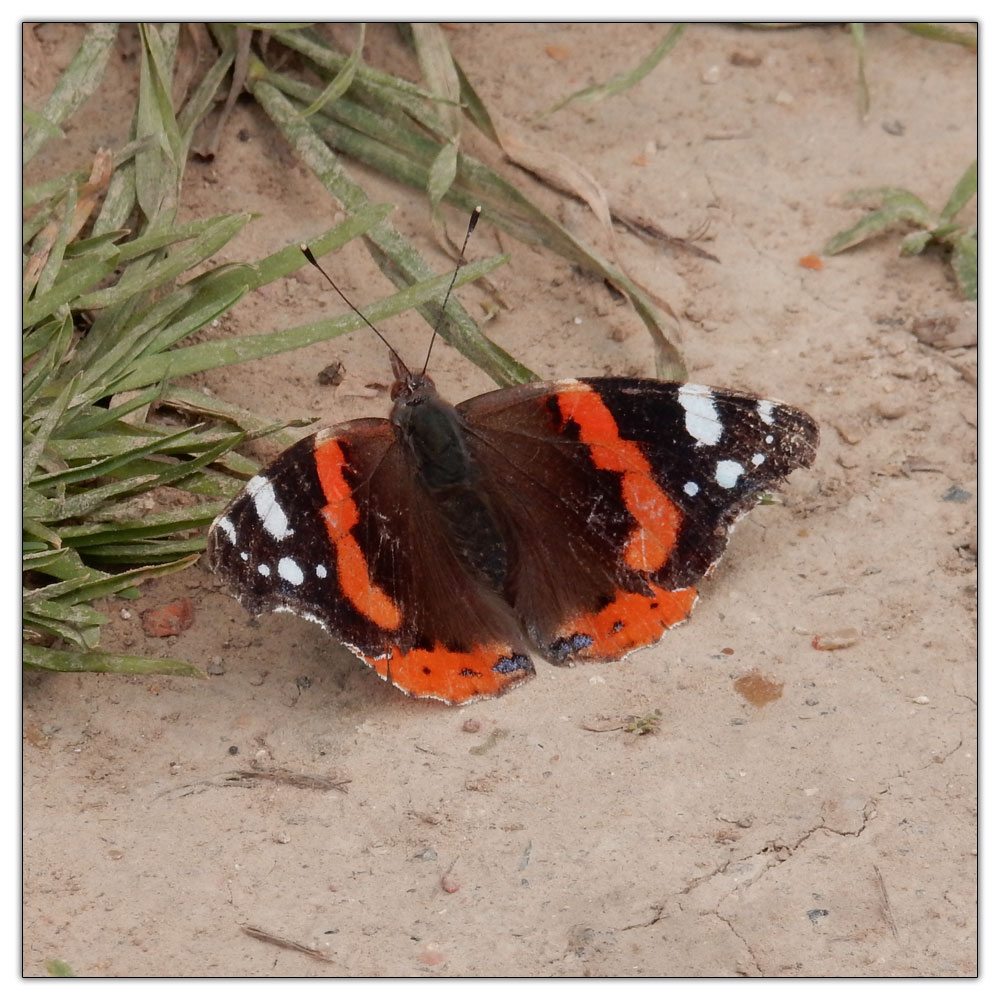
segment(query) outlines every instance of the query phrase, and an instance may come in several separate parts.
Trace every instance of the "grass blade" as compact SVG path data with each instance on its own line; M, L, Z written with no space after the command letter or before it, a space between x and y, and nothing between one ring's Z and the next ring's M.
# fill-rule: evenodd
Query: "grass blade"
M904 29L918 36L937 41L961 45L974 51L978 49L978 39L976 33L965 32L945 24L922 22L909 22L899 24Z
M953 248L950 258L950 263L955 273L956 278L966 300L976 300L978 293L978 243L975 226L966 231L961 233L953 239Z
M48 123L48 127L30 127L22 142L22 163L27 164L40 150L50 136L50 128L59 126L69 118L97 88L101 80L117 36L117 23L93 24L87 31L79 48L46 103L41 115Z
M107 475L134 459L178 448L182 450L191 446L197 439L195 430L185 429L177 432L144 440L140 437L114 439L107 435L91 439L50 439L51 446L59 457L68 460L94 459L87 464L33 478L33 485L38 488L60 485L68 485Z
M343 95L352 84L362 60L365 37L365 24L359 24L359 39L355 48L330 82L315 101L301 113L303 117L309 117Z
M39 427L26 443L22 461L22 487L27 487L32 480L43 453L56 426L62 417L75 393L80 376L75 376L66 385L51 406L46 408Z
M857 55L857 75L859 99L859 110L862 121L867 120L870 110L870 93L867 81L866 70L866 33L865 24L860 22L851 22L850 28Z
M249 213L223 217L208 227L190 245L179 250L157 264L141 273L132 275L108 289L103 289L80 297L72 304L76 310L104 308L120 304L126 299L144 292L169 281L193 267L226 245L252 219Z
M32 300L25 305L22 315L22 323L25 328L30 328L108 277L115 269L114 262L97 258L88 258L75 267L64 267L66 274L46 293Z
M145 358L137 362L132 372L118 381L115 386L116 392L142 387L169 377L174 378L246 361L258 359L334 338L364 325L362 320L352 312L337 317L277 332L244 336L197 344ZM444 274L413 285L362 310L374 324L427 301L440 301L451 280L451 274ZM458 273L456 287L478 279L504 262L506 257L499 256L465 265Z
M206 675L196 667L179 660L150 658L126 655L74 650L58 650L26 643L22 651L23 667L27 670L41 671L115 673L142 675L155 674L192 677L205 679Z
M342 223L309 240L309 249L318 258L341 248L354 239L365 234L388 217L394 210L394 206L389 204L367 204L357 209ZM256 288L294 272L303 266L304 258L298 246L290 246L257 262L254 266L258 278L251 288Z
M932 228L934 220L929 210L922 200L904 189L880 188L853 192L844 199L845 205L874 201L884 206L870 212L850 228L834 235L825 245L822 252L827 255L833 255L884 232L899 222L911 222L928 229Z
M977 192L978 184L978 160L974 160L966 170L955 187L941 213L941 221L950 223L958 213Z
M614 96L632 87L648 75L675 46L683 33L685 25L680 23L672 25L652 51L633 69L612 79L604 84L592 85L575 92L554 105L541 114L545 116L574 102L582 102L594 103Z
M437 109L448 134L448 139L433 160L428 174L427 191L432 211L436 216L437 207L455 180L457 168L458 144L462 121L460 105L462 87L443 31L438 24L421 22L411 25L413 41L424 78L430 90L443 102Z

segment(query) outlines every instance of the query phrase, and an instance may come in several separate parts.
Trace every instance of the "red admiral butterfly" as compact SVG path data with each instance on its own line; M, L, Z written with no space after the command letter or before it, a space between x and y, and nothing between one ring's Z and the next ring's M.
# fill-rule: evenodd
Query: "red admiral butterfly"
M532 651L554 662L621 659L688 617L696 599L696 585L718 563L733 523L790 471L813 464L819 429L807 414L786 404L701 385L622 377L568 379L495 390L453 406L440 397L427 374L412 374L395 355L391 417L352 420L304 438L253 479L211 526L208 542L209 563L249 612L290 611L320 624L402 692L458 704L498 695L533 675Z

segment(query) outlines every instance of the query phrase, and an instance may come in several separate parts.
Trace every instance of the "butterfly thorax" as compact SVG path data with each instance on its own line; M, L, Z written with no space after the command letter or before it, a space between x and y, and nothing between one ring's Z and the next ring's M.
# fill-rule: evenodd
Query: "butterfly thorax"
M444 520L456 544L456 552L495 588L502 591L506 582L509 561L505 533L481 486L481 471L469 448L467 428L458 410L439 395L431 379L425 375L406 375L394 384L391 395L394 401L390 419L399 445L410 453L420 486L433 501L433 507Z
M419 477L427 489L435 493L440 490L473 483L477 476L465 439L464 427L456 409L441 397L428 376L409 376L393 386L392 395L394 402L391 418L399 444L413 456Z

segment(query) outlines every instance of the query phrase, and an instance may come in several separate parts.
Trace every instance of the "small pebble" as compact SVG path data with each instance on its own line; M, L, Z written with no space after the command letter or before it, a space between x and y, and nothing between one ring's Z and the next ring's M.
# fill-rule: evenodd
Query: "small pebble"
M847 648L854 645L859 641L860 635L856 628L847 628L838 631L814 636L812 643L814 650L827 651Z
M909 408L907 404L901 401L881 400L876 405L877 412L883 419L892 420L898 419L907 413Z

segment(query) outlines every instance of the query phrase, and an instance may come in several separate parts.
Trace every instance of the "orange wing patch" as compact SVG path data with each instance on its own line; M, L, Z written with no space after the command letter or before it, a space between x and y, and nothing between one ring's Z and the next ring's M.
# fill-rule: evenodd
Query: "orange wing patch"
M332 439L317 447L315 454L318 477L327 501L322 513L330 540L337 557L337 576L342 592L359 612L384 631L396 631L403 621L401 611L388 595L370 580L368 563L357 541L350 533L359 521L359 512L343 473L345 458L338 440Z
M592 460L597 468L622 473L622 497L629 511L638 523L626 543L624 557L627 567L639 572L652 573L663 567L676 545L683 514L655 482L650 464L637 444L621 437L615 420L595 390L581 382L567 382L556 398L564 423L572 420L580 427L580 440L589 447Z
M591 638L592 642L585 646L571 642L575 649L574 659L618 660L633 650L650 645L659 640L665 630L685 620L690 613L697 598L695 586L671 592L651 583L652 596L624 591L619 592L613 600L599 612L582 614L566 625L565 636L570 641L575 635Z
M414 648L404 653L398 646L392 646L385 655L377 657L354 651L382 677L404 692L415 697L432 698L454 705L495 697L532 676L535 671L530 659L503 644L485 645L469 652L454 652L439 644L430 649Z

